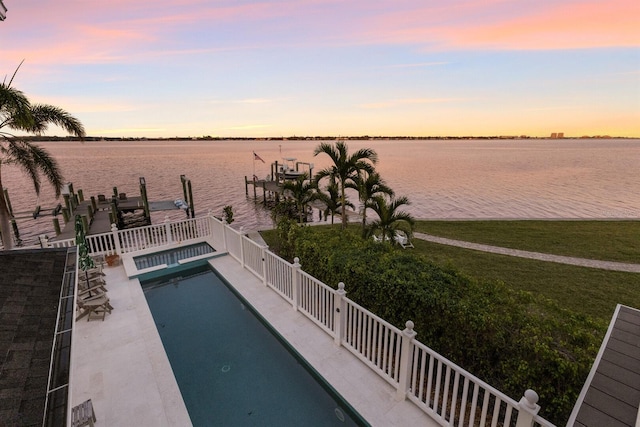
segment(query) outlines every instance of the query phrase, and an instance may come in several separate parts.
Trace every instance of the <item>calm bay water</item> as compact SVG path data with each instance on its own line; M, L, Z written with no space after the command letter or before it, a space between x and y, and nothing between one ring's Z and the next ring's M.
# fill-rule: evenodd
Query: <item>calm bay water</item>
M412 203L405 209L417 218L640 218L640 139L626 140L564 140L348 141L350 152L366 147L375 149L379 154L378 170L397 195L406 195ZM40 144L52 153L59 162L66 180L73 183L75 189L82 189L86 197L99 194L111 195L113 186L130 195L139 195L138 178L145 177L150 200L172 200L183 198L180 175L185 174L192 182L197 217L210 211L219 217L225 205L233 205L236 222L232 225L249 229L271 228L272 224L269 214L260 203L260 189L256 203L250 186L249 197L245 195L244 176L263 178L270 173L270 163L285 157L296 157L299 161L315 163L315 172L330 164L327 155L312 156L318 141L145 141L141 142L48 142ZM38 234L54 235L50 209L57 204L52 190L45 182L38 200L28 178L13 166L3 165L3 184L8 188L14 211L29 214L39 203L46 215L36 220L29 218L19 220L18 225L25 244L35 243ZM152 222L159 223L167 216L171 219L182 219L186 217L180 210L153 213ZM267 162L253 161L253 150Z

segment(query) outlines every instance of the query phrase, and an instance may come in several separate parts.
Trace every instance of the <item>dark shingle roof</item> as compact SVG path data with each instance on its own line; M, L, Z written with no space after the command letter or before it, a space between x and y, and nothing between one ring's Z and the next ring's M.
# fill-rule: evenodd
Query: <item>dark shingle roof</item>
M67 255L67 249L40 249L32 250L0 251L0 418L2 425L13 426L42 426L53 338L55 329L58 306Z
M613 427L635 427L640 403L640 310L618 305L604 341L570 419L569 425L580 427L598 427L602 426Z

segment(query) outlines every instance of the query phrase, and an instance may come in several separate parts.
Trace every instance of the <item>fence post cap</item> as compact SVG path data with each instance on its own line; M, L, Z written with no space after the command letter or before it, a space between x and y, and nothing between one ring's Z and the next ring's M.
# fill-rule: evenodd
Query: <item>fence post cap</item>
M540 410L540 406L537 403L539 399L538 395L535 391L531 389L527 389L524 394L519 403L519 405L522 409L526 410L531 413L536 414Z
M413 330L414 326L415 326L413 321L409 320L405 323L406 328L410 330Z
M294 260L294 267L299 268L301 266L299 262L299 257L295 257Z
M113 223L111 225L111 231L113 232L118 231L117 224Z
M418 334L413 330L414 326L415 326L413 321L409 320L405 323L406 328L403 332L405 335L411 338L415 337Z
M344 282L339 282L338 285L338 289L342 291L344 291L345 287L345 286Z

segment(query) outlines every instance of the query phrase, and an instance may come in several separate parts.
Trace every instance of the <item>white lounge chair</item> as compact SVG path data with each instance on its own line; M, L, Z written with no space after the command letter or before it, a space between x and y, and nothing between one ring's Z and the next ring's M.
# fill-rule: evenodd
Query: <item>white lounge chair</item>
M401 247L406 249L407 247L414 248L414 246L409 239L405 232L401 230L397 230L394 239Z

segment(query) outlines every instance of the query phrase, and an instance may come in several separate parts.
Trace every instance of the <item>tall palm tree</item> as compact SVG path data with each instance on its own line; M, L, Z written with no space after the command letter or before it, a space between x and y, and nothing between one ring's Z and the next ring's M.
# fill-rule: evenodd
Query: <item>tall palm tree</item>
M333 165L318 172L315 179L316 183L325 177L333 177L339 186L342 222L342 229L346 228L347 221L346 210L347 203L346 192L346 184L354 179L360 171L373 172L373 164L377 163L378 158L377 154L373 149L365 148L359 150L349 156L347 144L343 141L337 141L334 146L329 143L321 143L314 151L314 157L321 153L325 153L331 158Z
M407 197L402 197L391 199L388 203L386 198L382 196L374 196L370 205L371 209L378 215L378 218L370 223L367 229L369 236L377 231L381 231L382 241L395 242L396 230L402 230L410 237L414 228L415 220L410 214L399 210L401 206L410 204Z
M309 180L308 174L305 173L300 175L294 180L288 180L283 185L283 190L288 191L290 196L295 200L299 216L299 223L303 223L306 212L307 205L318 198L316 191L315 192L316 187L315 183Z
M36 193L39 194L41 185L41 173L55 189L56 198L60 195L63 184L63 179L59 166L53 157L44 149L23 137L13 135L3 129L11 129L37 135L41 134L47 129L49 124L57 125L74 136L84 138L85 134L84 128L80 121L62 109L51 105L39 104L31 104L28 99L22 92L11 87L12 79L7 83L0 83L0 235L5 249L10 249L14 246L11 238L10 215L3 190L1 166L14 164L20 167L32 180Z
M365 231L366 223L366 213L367 209L371 204L374 197L378 195L386 195L393 197L395 192L388 186L377 172L368 173L362 170L358 175L353 178L352 182L347 183L347 187L355 189L358 193L360 201L363 205L362 216L362 230Z
M326 192L318 190L318 200L322 201L326 205L325 209L323 213L326 218L330 212L331 215L331 224L334 225L334 217L336 213L340 211L342 207L341 200L337 183L332 179L326 187ZM346 201L346 206L353 209L354 207L353 203Z

